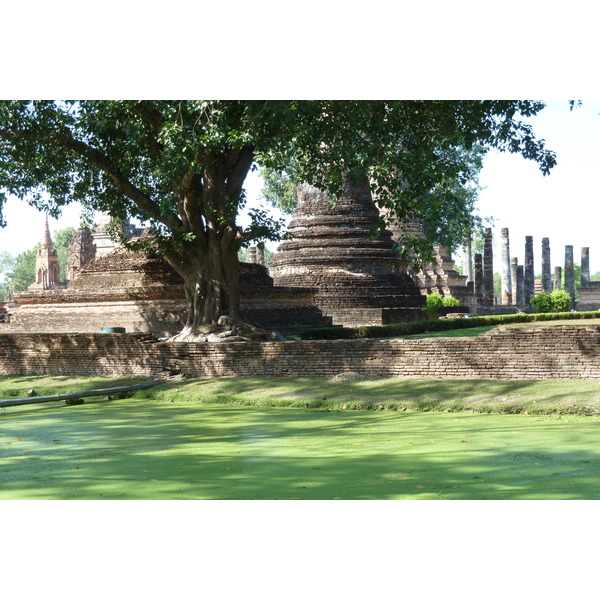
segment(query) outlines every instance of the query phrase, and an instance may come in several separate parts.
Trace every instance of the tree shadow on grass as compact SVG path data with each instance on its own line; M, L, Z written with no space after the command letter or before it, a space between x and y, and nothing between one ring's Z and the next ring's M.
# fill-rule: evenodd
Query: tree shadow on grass
M356 382L336 382L327 379L277 378L224 378L212 380L194 380L155 388L158 394L175 386L189 401L289 406L320 407L333 409L348 408L393 408L407 410L473 410L483 412L520 412L527 411L541 413L564 411L596 415L600 410L600 387L597 382L588 380L544 381L465 380L433 379L422 380L398 379L373 380Z
M0 398L16 398L27 397L29 389L35 389L37 396L60 394L74 392L81 392L130 385L148 380L144 378L134 377L109 377L105 376L89 377L54 376L0 376Z
M598 420L592 417L564 419L515 415L471 415L403 413L332 412L292 409L143 405L130 399L118 402L96 401L64 411L45 411L35 407L11 416L0 423L0 499L403 499L599 499L600 453L592 452Z

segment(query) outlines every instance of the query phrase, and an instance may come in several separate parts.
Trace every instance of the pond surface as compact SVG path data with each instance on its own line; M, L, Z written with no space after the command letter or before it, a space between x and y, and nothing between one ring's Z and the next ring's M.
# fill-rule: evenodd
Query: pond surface
M182 404L135 399L117 400L88 399L83 406L33 405L0 410L0 499L417 499L600 499L600 417L349 411L339 412L289 408L257 408Z

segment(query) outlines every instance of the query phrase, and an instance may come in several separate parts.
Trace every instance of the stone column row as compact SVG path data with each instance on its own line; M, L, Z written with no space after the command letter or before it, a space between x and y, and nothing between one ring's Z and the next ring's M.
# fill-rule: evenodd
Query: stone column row
M533 236L525 236L525 265L518 265L518 258L510 258L509 228L501 228L501 235L502 282L501 299L502 305L530 305L530 300L535 294L535 282ZM474 254L474 292L484 305L492 305L494 301L492 228L485 228L484 254ZM562 267L556 267L552 278L549 238L542 238L542 292L549 293L554 289L561 289ZM565 287L575 302L575 286L573 252L573 246L565 246L565 261L564 265ZM589 263L589 248L585 247L581 249L581 286L588 285L590 280ZM471 263L469 251L468 263ZM467 243L464 248L470 247Z

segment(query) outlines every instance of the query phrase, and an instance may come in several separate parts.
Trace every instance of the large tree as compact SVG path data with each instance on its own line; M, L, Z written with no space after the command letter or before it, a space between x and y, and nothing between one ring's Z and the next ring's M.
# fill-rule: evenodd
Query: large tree
M152 236L148 241L183 278L189 309L186 331L202 323L214 323L222 314L241 320L237 254L241 244L271 236L277 225L255 210L251 225L243 230L235 221L245 203L244 180L254 164L281 171L293 156L299 178L329 192L333 198L340 193L344 177L349 173L368 173L380 206L390 208L399 219L428 217L427 192L445 178L462 178L460 166L448 158L447 150L460 146L469 149L478 143L520 154L539 163L542 172L548 173L556 159L522 119L542 111L544 103L528 101L7 101L0 102L0 206L9 193L55 215L64 204L78 200L91 209L109 212L117 221L135 216L151 226Z

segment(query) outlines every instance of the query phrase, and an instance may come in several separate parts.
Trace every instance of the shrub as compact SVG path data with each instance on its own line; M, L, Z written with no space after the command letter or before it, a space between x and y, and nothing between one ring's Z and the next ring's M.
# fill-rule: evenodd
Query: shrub
M541 293L530 298L530 303L533 309L538 313L544 313L553 312L553 303L551 297L549 293Z
M426 295L426 302L424 310L427 315L429 319L433 319L437 318L439 308L442 307L443 298L438 292L434 292Z
M550 295L552 299L553 306L554 312L563 312L568 310L571 306L571 297L569 293L565 290L554 290Z
M442 299L442 306L460 306L460 302L455 298L451 296L444 296Z
M571 304L571 298L569 293L564 290L555 290L550 293L541 293L531 298L530 301L533 308L539 313L564 312L570 308Z
M426 296L426 303L424 309L425 312L430 319L437 319L439 308L449 306L459 306L460 302L452 296L443 296L437 292L433 292Z

